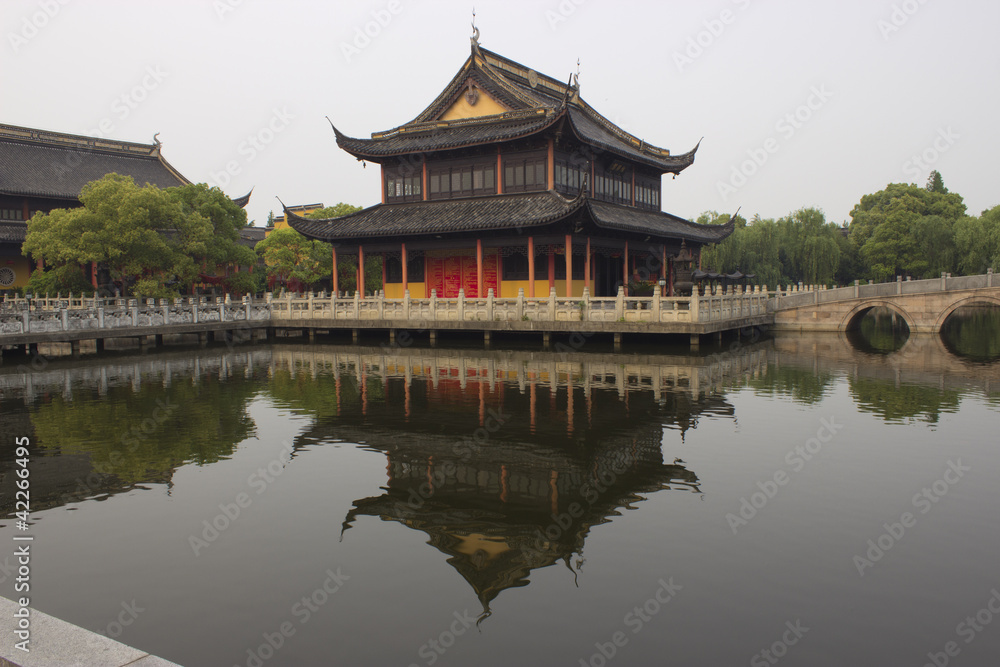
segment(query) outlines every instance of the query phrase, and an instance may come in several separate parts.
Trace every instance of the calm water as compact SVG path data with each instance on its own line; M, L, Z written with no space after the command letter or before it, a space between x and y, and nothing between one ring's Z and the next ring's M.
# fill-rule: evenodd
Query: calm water
M185 665L827 665L923 665L950 647L952 665L995 665L1000 649L1000 608L1000 452L1000 362L958 358L938 337L914 338L895 351L860 351L836 335L732 343L696 356L664 348L618 356L594 343L552 352L280 344L57 360L28 369L9 357L0 368L1 564L11 564L14 436L30 435L34 550L31 597L36 608ZM13 577L2 569L0 594L13 597Z

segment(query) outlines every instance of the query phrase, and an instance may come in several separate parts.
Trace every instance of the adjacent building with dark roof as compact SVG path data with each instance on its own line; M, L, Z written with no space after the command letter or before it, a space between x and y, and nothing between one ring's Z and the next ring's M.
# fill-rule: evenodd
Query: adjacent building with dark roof
M286 208L285 220L308 237L333 243L335 257L353 256L361 267L366 252L383 256L385 296L454 296L462 289L467 296L485 296L488 288L501 297L548 295L553 287L559 296L581 296L585 287L592 296L612 296L624 285L665 280L670 294L676 283L687 282L703 245L720 241L732 232L732 223L716 227L697 224L661 211L661 177L680 173L694 162L698 147L677 155L627 133L584 102L576 76L563 83L479 46L478 35L472 39L471 54L447 86L426 109L410 122L365 138L352 138L333 126L338 146L357 159L381 165L382 203L350 215L332 219L307 219Z
M27 222L36 212L80 206L79 196L84 185L112 173L130 176L139 184L151 184L161 188L181 186L192 183L165 160L160 151L161 144L155 137L152 144L134 143L0 124L0 289L21 287L26 284L33 264L21 254L21 245L25 238ZM241 206L248 204L250 193L234 200Z

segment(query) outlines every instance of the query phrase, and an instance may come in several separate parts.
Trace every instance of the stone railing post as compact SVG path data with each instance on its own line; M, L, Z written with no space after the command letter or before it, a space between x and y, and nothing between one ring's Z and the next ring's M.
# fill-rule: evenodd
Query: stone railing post
M23 324L22 329L23 333L30 333L30 310L25 310L22 314L22 318Z
M64 331L68 331L69 327L68 318L68 308L60 308L61 319L62 329Z
M902 294L902 276L897 274L896 279L897 287L896 292L897 296Z
M987 268L987 276L986 287L993 287L993 276L994 272L992 268Z
M655 289L652 299L652 314L654 322L660 322L661 304L660 289Z
M460 288L458 293L457 304L457 316L459 322L464 321L465 307L465 295L464 288Z
M99 307L97 310L98 328L103 330L104 326L104 316L105 312L103 307Z
M525 302L524 299L524 289L519 287L518 292L516 306L516 317L518 321L523 320L525 315L524 306Z
M432 289L430 298L429 303L429 319L433 320L437 319L437 294L436 289Z
M556 287L550 288L549 301L549 310L550 320L553 321L557 320L556 315L557 300Z
M944 271L941 274L941 289L942 291L946 291L947 287L947 275Z
M699 290L696 288L692 290L689 308L691 321L696 322L700 321L700 307Z
M377 310L379 319L384 319L384 291L380 290L377 297Z
M404 290L403 305L403 320L409 320L410 316L410 293L409 289Z
M199 323L199 307L196 302L192 302L191 306L192 310L192 322L195 324Z
M620 285L616 296L615 309L615 314L616 320L622 320L624 317L624 309L625 305L624 301L625 297L624 290L624 286Z
M492 287L488 289L486 309L486 313L487 321L493 321L494 317L494 290Z
M307 299L307 309L309 314L308 316L310 319L315 317L313 310L314 310L314 293L309 291Z
M353 305L353 311L355 319L360 319L360 301L361 297L360 293L357 289L354 294Z
M584 286L582 294L582 298L581 321L588 321L591 310L589 287Z

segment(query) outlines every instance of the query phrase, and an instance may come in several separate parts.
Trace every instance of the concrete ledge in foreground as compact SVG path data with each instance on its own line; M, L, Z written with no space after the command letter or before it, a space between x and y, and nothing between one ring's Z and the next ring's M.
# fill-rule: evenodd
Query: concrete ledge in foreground
M124 667L181 667L176 664L38 611L30 608L30 652L26 653L14 647L19 640L14 633L17 623L14 614L20 607L13 601L0 596L0 667Z

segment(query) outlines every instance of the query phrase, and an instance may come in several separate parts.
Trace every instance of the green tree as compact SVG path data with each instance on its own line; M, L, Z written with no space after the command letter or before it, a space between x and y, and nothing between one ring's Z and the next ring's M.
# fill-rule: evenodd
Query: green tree
M341 202L335 205L314 210L303 216L312 219L324 219L340 217L354 213L362 210L362 207Z
M176 296L178 286L190 283L197 273L196 256L205 256L213 239L213 226L209 219L201 215L186 215L182 203L163 190L151 185L138 187L131 177L108 173L104 178L84 185L80 197L82 208L53 210L49 213L38 213L30 220L22 252L44 262L53 269L93 262L108 267L114 280L120 281L127 292L139 296ZM42 284L43 278L37 270L29 286L33 289Z
M836 237L842 233L837 225L826 222L823 212L815 208L803 208L778 221L781 252L786 274L796 282L801 281L807 284L829 284L833 282L841 260L841 251Z
M297 280L310 287L332 274L332 248L330 244L309 239L290 227L286 227L273 231L255 246L256 253L263 258L267 268L267 275L275 277L280 284L285 285L292 280Z
M240 243L240 232L247 224L247 216L245 211L237 205L217 187L210 187L205 184L193 184L184 186L166 189L165 192L175 201L180 203L185 216L190 217L200 216L212 225L212 240L192 256L195 262L201 264L201 271L205 273L215 273L229 266L251 266L257 262L257 256L252 249Z
M968 275L983 274L989 268L1000 269L1000 205L982 212L981 217L966 216L955 222L953 228L953 237L959 270Z
M950 245L948 228L965 215L965 204L958 194L948 192L941 183L940 188L945 191L931 190L910 184L891 184L881 191L863 197L851 212L850 237L866 267L868 277L881 280L890 279L896 275L911 274L917 277L931 277L943 271L953 271L956 254ZM928 258L927 254L933 244L933 257ZM932 219L922 221L925 216Z
M944 194L949 192L943 183L943 179L940 173L936 170L932 170L929 176L925 187L927 191Z

